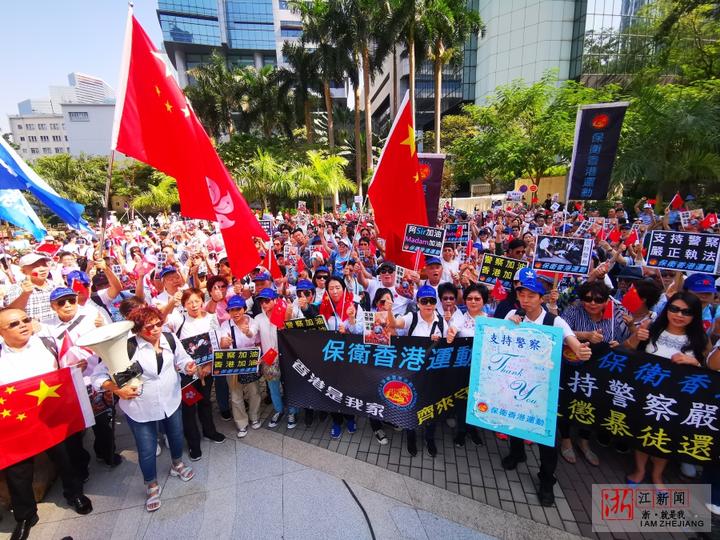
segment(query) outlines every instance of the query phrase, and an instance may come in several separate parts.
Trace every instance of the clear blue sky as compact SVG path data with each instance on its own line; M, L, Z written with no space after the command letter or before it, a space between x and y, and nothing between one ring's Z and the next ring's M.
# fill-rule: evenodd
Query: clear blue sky
M75 71L100 77L116 90L128 3L124 0L2 0L1 12L0 47L3 67L0 79L0 132L9 131L8 114L17 114L17 102L30 98L48 98L48 85L68 85L67 75ZM156 14L157 0L134 0L135 15L158 48L161 43L161 33Z

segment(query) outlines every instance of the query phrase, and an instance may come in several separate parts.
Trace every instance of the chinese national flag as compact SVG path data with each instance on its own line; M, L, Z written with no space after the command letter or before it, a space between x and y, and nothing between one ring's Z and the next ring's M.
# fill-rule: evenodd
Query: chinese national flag
M415 267L415 254L402 251L405 228L407 224L428 225L423 184L420 178L413 117L408 93L406 93L390 132L368 190L368 196L373 207L376 224L379 230L379 236L386 241L386 260L390 260L403 267L410 268ZM424 261L420 260L420 266L424 265Z
M674 196L670 202L670 206L671 208L676 210L680 208L684 205L684 201L680 195L678 191Z
M237 276L244 276L259 264L260 258L252 237L268 238L238 189L176 81L168 58L157 50L130 10L126 30L125 42L112 142L112 148L152 166L175 179L177 183L183 215L192 218L211 220L219 223L233 273Z
M272 324L279 328L283 328L285 319L286 312L288 305L286 301L282 298L278 298L274 307L270 314L269 319Z
M630 233L625 240L624 243L626 246L630 246L636 244L639 240L637 232L637 230L633 228Z
M283 277L282 273L273 250L271 249L267 251L268 263L268 269L270 273L273 280L280 279Z
M633 284L625 294L622 299L621 303L630 313L634 313L636 311L642 306L643 302Z
M65 368L0 386L0 470L38 454L63 441L71 435L94 424L94 417L81 372L77 369Z
M618 242L620 241L621 237L621 233L619 228L615 227L608 235L608 240L613 243Z

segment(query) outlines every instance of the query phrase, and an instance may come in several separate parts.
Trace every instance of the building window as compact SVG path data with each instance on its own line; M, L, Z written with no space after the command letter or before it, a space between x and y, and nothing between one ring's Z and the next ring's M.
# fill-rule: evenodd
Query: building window
M25 137L23 136L21 136L20 139L21 142L24 142L25 141Z
M58 130L59 128L59 124L57 123L51 123L50 125L50 129L54 130Z
M48 142L49 140L49 136L40 136L40 141L43 142Z
M302 35L302 28L292 28L282 27L281 30L281 36L287 38L300 38Z
M25 124L25 128L28 130L34 130L35 128L35 124Z
M62 136L58 135L54 135L53 134L52 139L54 142L58 142L62 141Z
M23 129L23 125L21 124L17 124L17 129L21 130Z
M37 142L37 136L28 136L28 142Z
M31 154L38 154L40 153L39 148L30 148Z
M89 116L88 112L69 112L68 115L70 121L73 122L89 122Z
M39 123L37 126L38 130L46 130L47 128L47 124L43 123Z
M63 153L64 150L63 147L55 147L55 152L56 154Z
M49 147L43 147L42 150L43 154L50 154L51 152L51 148Z
M279 0L279 9L289 10L289 4L287 0Z
M66 135L64 137L64 139L67 143L68 139L68 136Z

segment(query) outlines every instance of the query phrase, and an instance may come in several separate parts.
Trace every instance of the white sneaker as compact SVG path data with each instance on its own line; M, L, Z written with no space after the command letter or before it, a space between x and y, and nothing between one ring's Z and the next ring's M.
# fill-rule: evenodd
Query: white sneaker
M379 444L382 445L387 445L389 441L385 433L382 429L378 429L378 430L374 432L375 437Z
M262 422L258 420L254 421L251 424L252 429L258 429L262 426Z
M237 434L237 437L240 438L244 438L247 434L248 433L247 428L240 428Z
M711 513L715 515L720 515L720 507L719 505L715 505L711 503L706 503L706 506Z
M156 447L156 451L155 453L156 457L161 455L162 452L162 448L159 442L158 442Z
M682 462L680 468L682 475L690 479L694 479L697 475L697 471L695 466L696 465Z
M288 417L288 421L287 428L290 429L294 429L296 426L296 415L294 414L289 414Z
M280 420L283 415L283 413L279 412L275 412L271 418L268 424L268 428L273 428L277 426Z

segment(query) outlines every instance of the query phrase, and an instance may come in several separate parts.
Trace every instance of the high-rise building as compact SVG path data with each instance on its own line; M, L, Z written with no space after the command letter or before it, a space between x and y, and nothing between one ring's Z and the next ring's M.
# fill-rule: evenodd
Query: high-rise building
M643 26L634 24L643 20L643 8L653 0L519 0L500 2L492 0L480 0L478 8L487 29L477 44L477 58L475 99L480 105L501 85L506 85L517 79L522 79L529 83L537 82L548 70L556 70L559 80L576 79L591 85L602 84L613 78L633 73L647 60L642 53L652 54L650 48L637 45L651 42L651 37L637 32Z
M283 63L282 46L287 41L298 40L302 34L302 24L300 14L291 9L288 1L278 0L159 0L157 14L163 34L164 46L178 73L178 80L182 88L192 81L187 70L208 62L213 51L218 51L226 57L229 66L254 66L259 68L265 65L278 65Z

